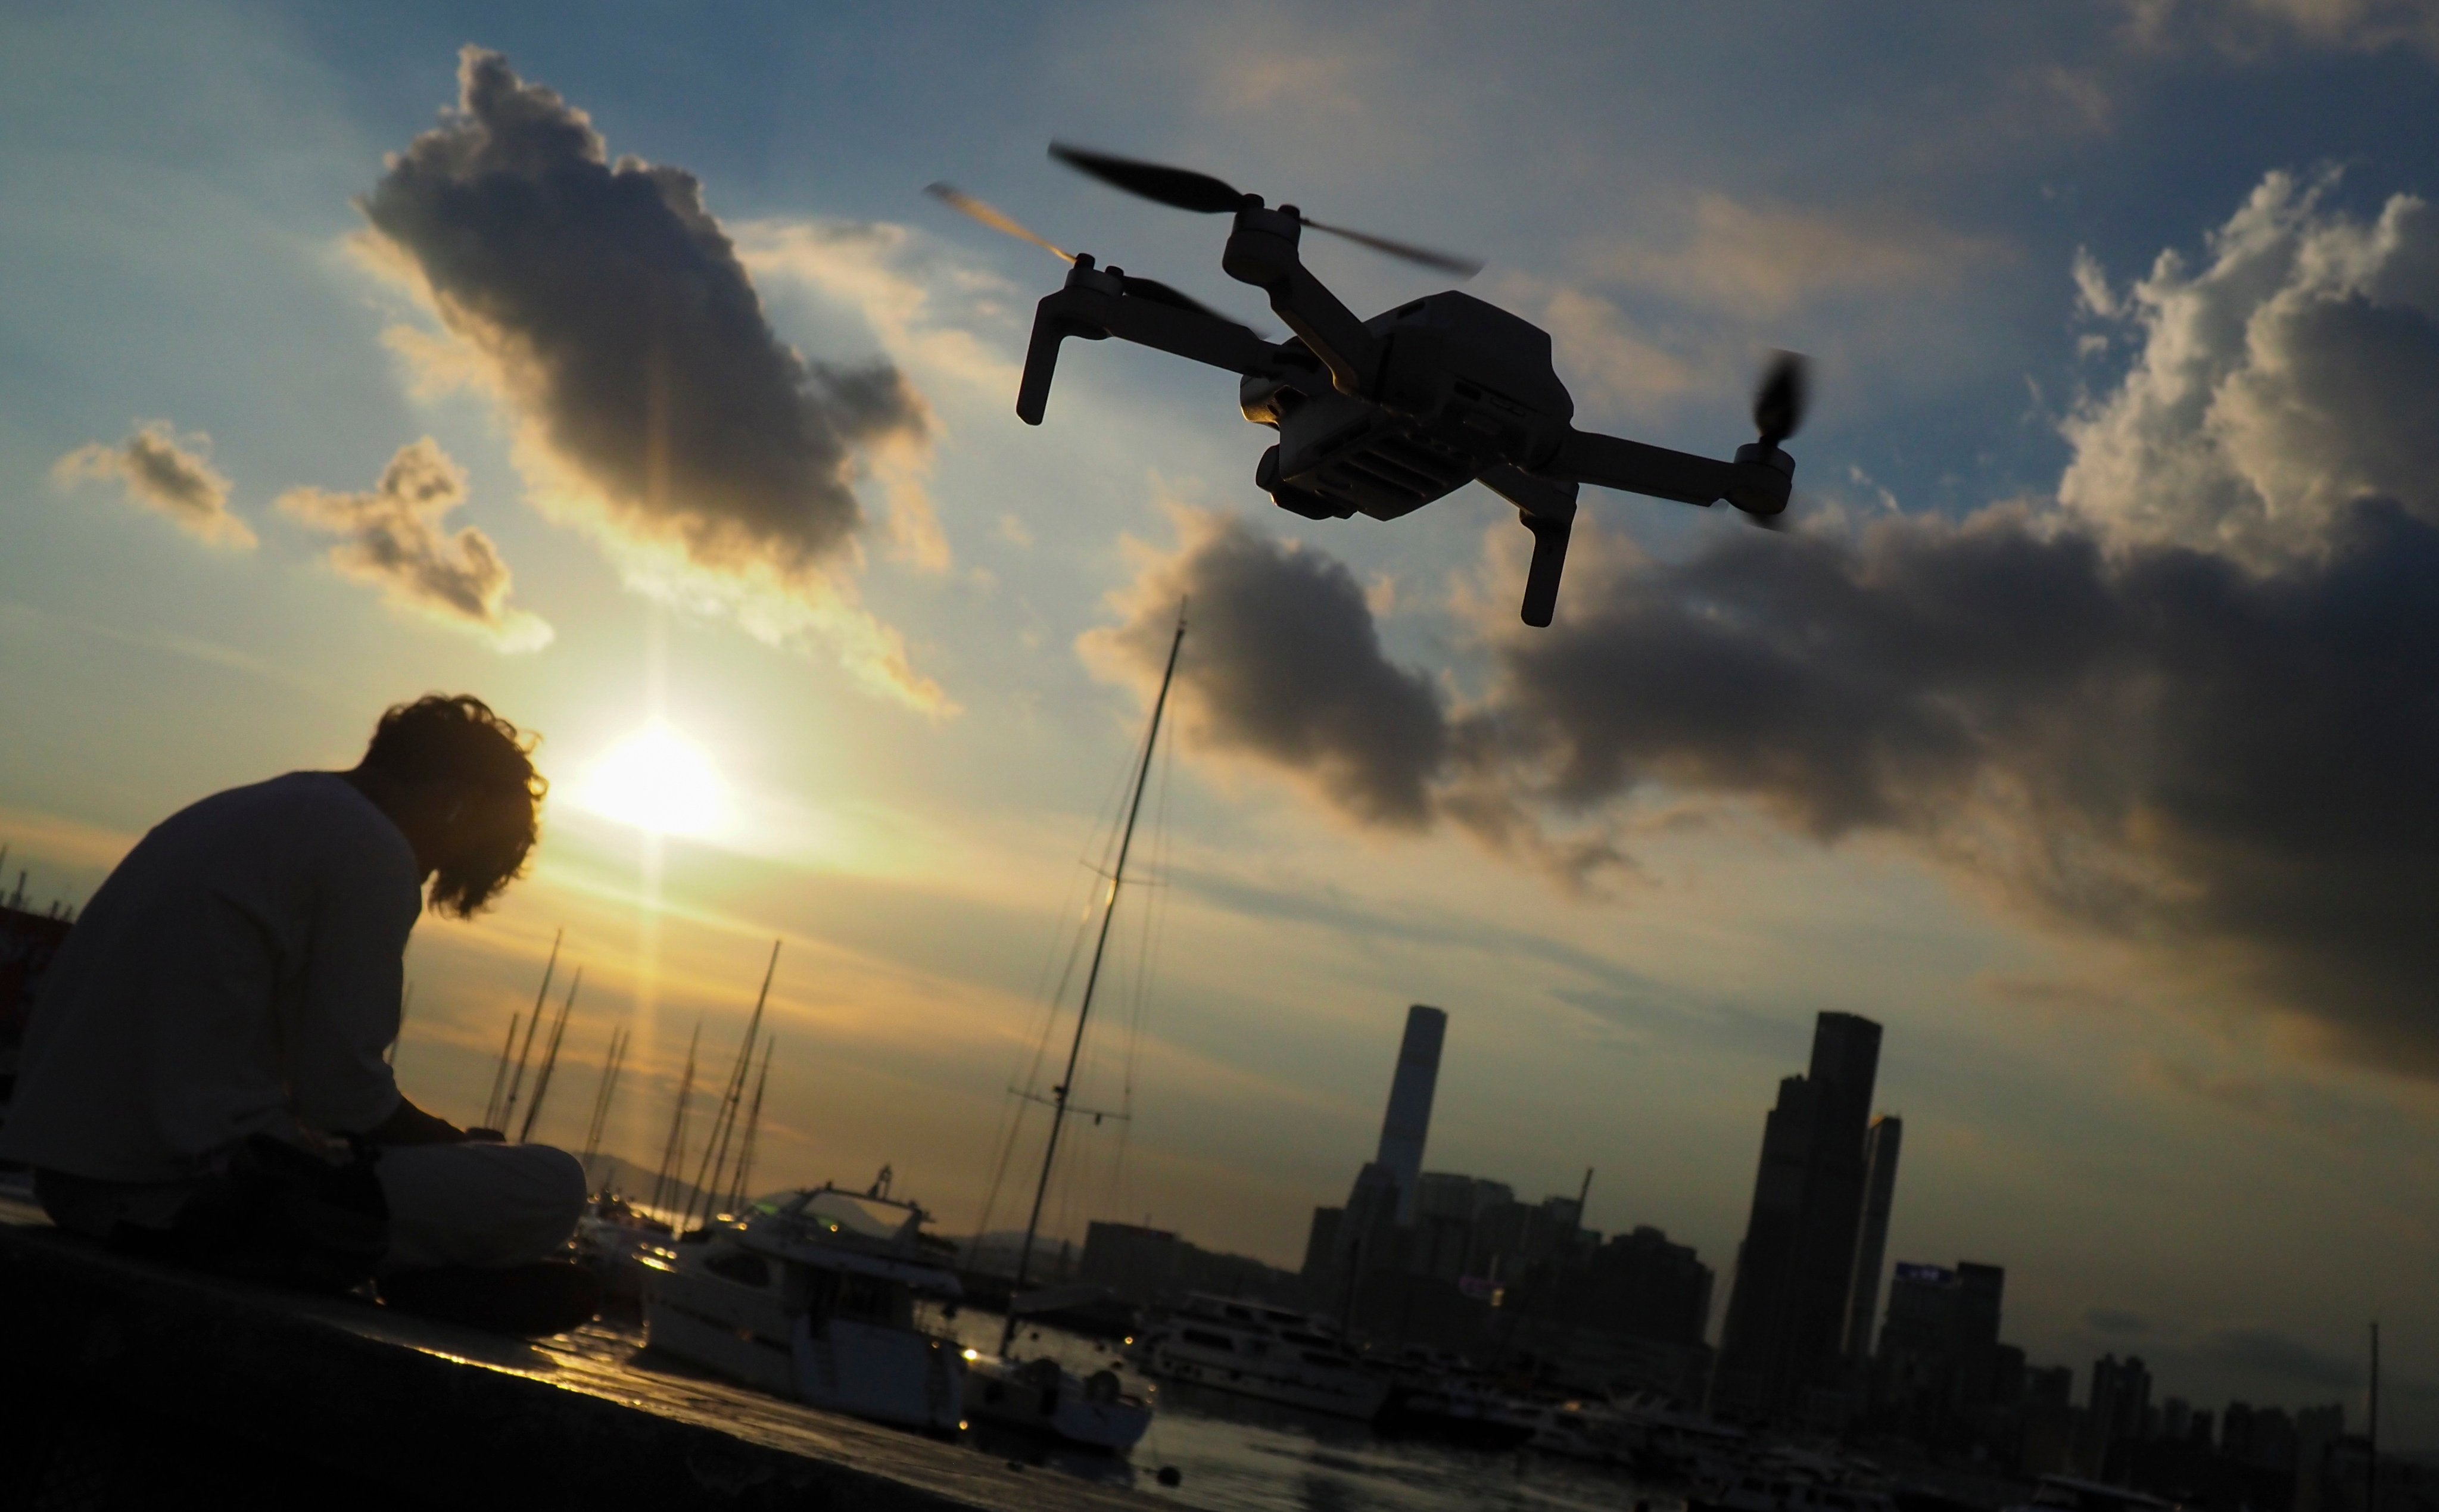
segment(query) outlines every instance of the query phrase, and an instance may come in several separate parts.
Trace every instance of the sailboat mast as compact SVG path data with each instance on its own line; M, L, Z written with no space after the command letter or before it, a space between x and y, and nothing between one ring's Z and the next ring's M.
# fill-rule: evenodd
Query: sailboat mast
M1057 1150L1076 1076L1082 1043L1101 968L1166 706L1170 692L1186 626L1183 605L1137 770L1115 865L1111 876L1095 946L1083 989L1077 1020L1061 1082L1053 1089L1053 1118L1012 1289L1010 1308L1005 1324L1000 1352L1005 1357L1015 1329L1014 1297L1028 1278L1030 1260Z

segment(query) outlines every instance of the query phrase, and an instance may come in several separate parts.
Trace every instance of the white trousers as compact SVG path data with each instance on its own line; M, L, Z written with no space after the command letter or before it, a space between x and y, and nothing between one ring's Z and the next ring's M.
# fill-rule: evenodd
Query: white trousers
M390 1243L381 1268L384 1272L445 1266L498 1268L551 1257L567 1243L585 1204L588 1185L581 1164L567 1152L547 1146L462 1143L385 1147L375 1168L390 1207Z
M545 1146L460 1143L383 1147L375 1168L389 1208L389 1245L379 1269L387 1272L448 1266L496 1269L551 1257L569 1240L587 1200L587 1183L580 1162L565 1151ZM168 1228L205 1184L204 1179L156 1183L117 1183L41 1171L36 1187L44 1206L62 1228L106 1239L121 1222L151 1228Z

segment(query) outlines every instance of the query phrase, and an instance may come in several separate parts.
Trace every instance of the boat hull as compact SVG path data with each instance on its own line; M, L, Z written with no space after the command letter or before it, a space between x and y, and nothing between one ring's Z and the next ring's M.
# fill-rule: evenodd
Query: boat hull
M1117 1454L1127 1453L1144 1436L1153 1417L1148 1404L1122 1395L1113 1373L1102 1372L1087 1381L1056 1367L1012 1366L987 1358L970 1365L967 1374L966 1411L970 1419L1057 1439L1075 1446Z
M644 1298L647 1337L651 1346L751 1386L823 1409L930 1432L953 1433L963 1421L965 1362L944 1341L921 1333L832 1317L817 1332L805 1313L788 1310L777 1293L680 1269L651 1268Z

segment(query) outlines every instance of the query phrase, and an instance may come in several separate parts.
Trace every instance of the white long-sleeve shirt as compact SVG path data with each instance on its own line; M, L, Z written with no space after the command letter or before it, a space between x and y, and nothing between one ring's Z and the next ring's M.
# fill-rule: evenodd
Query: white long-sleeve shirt
M335 773L297 773L207 797L162 822L129 853L92 898L46 973L27 1028L12 1106L0 1131L0 1156L88 1178L139 1183L189 1177L248 1133L295 1125L325 1131L364 1131L390 1116L401 1098L383 1054L399 1028L403 952L421 907L420 875L407 838L365 797Z

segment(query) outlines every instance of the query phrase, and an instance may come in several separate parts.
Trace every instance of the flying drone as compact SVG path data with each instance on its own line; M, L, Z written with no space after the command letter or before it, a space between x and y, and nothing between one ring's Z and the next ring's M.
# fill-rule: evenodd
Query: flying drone
M1117 188L1177 209L1235 217L1220 260L1227 276L1261 290L1292 336L1276 344L1166 285L1061 249L987 204L941 183L928 192L993 228L1040 245L1071 263L1064 286L1039 301L1015 408L1026 424L1041 423L1063 340L1119 338L1237 373L1244 418L1280 435L1256 466L1255 482L1279 507L1310 519L1402 517L1475 480L1516 506L1534 541L1521 618L1535 628L1551 623L1581 484L1707 507L1722 498L1761 524L1772 524L1789 504L1794 460L1778 447L1800 424L1806 387L1803 359L1782 353L1759 388L1753 411L1759 436L1725 462L1572 427L1573 399L1555 372L1549 333L1516 315L1459 291L1431 294L1362 321L1300 262L1303 231L1323 231L1421 266L1469 276L1480 263L1307 218L1295 205L1270 205L1208 174L1052 144L1054 157Z

